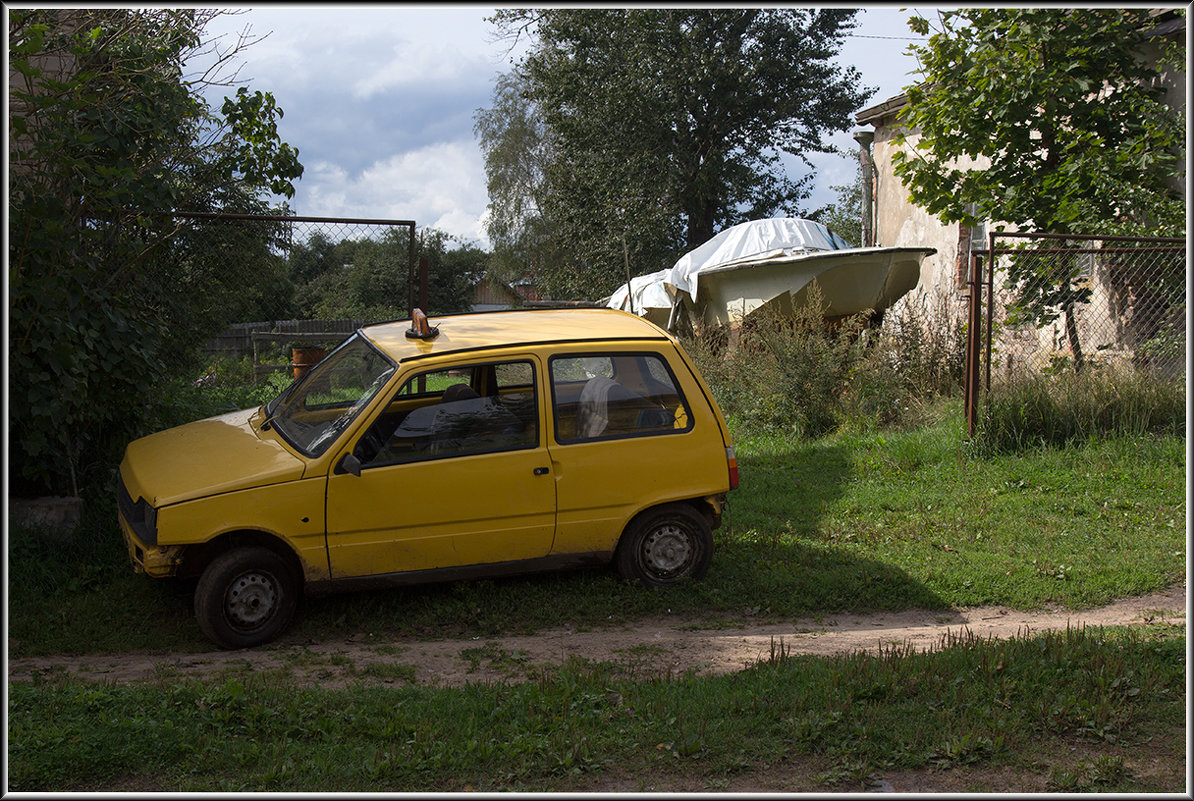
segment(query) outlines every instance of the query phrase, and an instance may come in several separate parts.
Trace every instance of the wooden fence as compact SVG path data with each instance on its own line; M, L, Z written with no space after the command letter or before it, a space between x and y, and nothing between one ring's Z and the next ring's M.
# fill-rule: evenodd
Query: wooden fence
M340 343L359 328L374 321L358 319L340 319L336 320L293 320L272 322L255 322L234 324L222 333L205 343L204 352L211 357L224 357L239 358L252 355L255 381L267 373L292 369L294 362L280 363L263 363L261 357L276 353L278 348L263 348L264 343L284 346L291 345L307 345L322 346L329 349Z
M233 324L223 332L205 343L204 350L208 356L242 357L254 354L254 334L263 334L273 341L313 341L308 335L314 334L323 337L338 337L342 340L370 321L353 319L334 320L293 320L272 322L253 322Z

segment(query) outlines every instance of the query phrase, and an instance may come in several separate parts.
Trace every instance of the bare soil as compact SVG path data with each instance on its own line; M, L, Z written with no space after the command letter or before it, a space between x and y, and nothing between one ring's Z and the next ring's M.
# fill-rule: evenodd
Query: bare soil
M180 654L141 653L10 659L9 680L68 675L117 683L157 679L206 679L260 673L306 684L333 687L362 682L450 687L476 682L519 681L539 674L543 669L576 659L616 664L627 677L644 678L685 673L718 674L738 671L781 650L789 654L841 654L902 646L922 651L940 647L952 637L1008 638L1020 634L1072 628L1147 624L1153 622L1185 624L1187 595L1184 585L1149 595L1120 600L1105 607L1080 611L1058 610L1027 612L995 606L936 611L913 610L865 615L845 614L778 622L716 625L676 615L642 619L628 625L587 631L568 625L527 636L433 640L380 636L365 631L345 638L299 641L294 635L257 649Z

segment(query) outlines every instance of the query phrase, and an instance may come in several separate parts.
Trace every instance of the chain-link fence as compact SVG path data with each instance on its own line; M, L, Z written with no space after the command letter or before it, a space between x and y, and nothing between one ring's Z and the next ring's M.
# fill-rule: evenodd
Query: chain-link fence
M157 255L159 272L171 285L172 294L187 293L187 305L200 312L196 318L207 321L204 350L210 355L253 356L255 364L284 370L277 352L303 346L330 347L361 324L407 316L416 297L414 221L231 214L178 213L172 216L173 228ZM224 330L221 334L211 330L211 323L218 321Z
M232 214L178 213L172 215L174 229L159 257L167 260L171 282L190 281L207 294L213 318L230 323L295 319L404 316L409 311L414 291L415 222L411 221Z
M1010 380L1043 372L1107 368L1139 371L1167 380L1184 379L1186 367L1186 252L1184 240L1064 235L992 233L989 244L993 267L989 272L985 313L987 380Z

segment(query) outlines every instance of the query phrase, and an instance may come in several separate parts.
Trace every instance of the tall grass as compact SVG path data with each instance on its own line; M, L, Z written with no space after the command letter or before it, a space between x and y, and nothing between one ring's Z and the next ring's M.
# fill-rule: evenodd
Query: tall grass
M737 432L745 436L780 434L811 440L838 431L869 431L912 428L930 421L941 400L961 393L966 329L941 300L932 305L923 297L909 298L890 311L881 328L871 328L863 314L826 326L823 317L824 302L814 283L807 302L788 317L764 306L738 325L736 347L724 347L732 332L706 331L685 343ZM1130 368L1093 364L1080 374L1067 370L1043 373L995 385L987 398L972 453L1007 452L1043 446L1068 446L1097 437L1156 435L1184 436L1186 395L1184 384Z
M796 307L789 316L765 306L738 324L735 331L707 330L685 342L725 412L745 434L785 433L811 439L845 428L868 430L914 425L922 421L924 409L940 398L955 395L960 387L964 346L962 325L941 304L930 309L925 300L908 300L888 315L882 327L870 327L868 314L853 315L825 326L823 296L815 283L809 289L807 303ZM732 334L737 340L735 348L724 347Z
M1072 445L1096 437L1154 435L1184 436L1186 421L1186 394L1184 385L1131 369L1104 366L1077 374L1071 371L1033 375L992 386L979 422L975 445L995 451L1014 451L1029 447Z
M966 342L966 332L962 315L948 307L949 301L937 295L920 294L906 297L887 313L880 334L879 344L884 359L902 378L912 396L918 398L950 397L959 393L962 385Z

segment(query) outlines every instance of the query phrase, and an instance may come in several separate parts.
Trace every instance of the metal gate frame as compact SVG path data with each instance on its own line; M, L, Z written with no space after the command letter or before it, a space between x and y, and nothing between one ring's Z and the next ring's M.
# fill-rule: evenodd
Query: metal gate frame
M412 220L395 220L306 216L260 215L237 213L203 212L169 212L170 216L177 218L218 221L304 222L328 224L345 224L391 226L396 227L404 226L409 228L408 267L409 274L408 287L408 317L412 317L415 303L416 269L415 246L416 222ZM423 293L425 292L425 278Z
M994 265L996 257L1016 252L1012 246L998 246L998 239L1066 240L1146 244L1145 248L1111 247L1071 249L1076 253L1093 253L1138 252L1150 250L1174 251L1184 249L1187 240L1179 237L1141 237L1044 233L991 232L988 237L988 247L985 252L979 251L972 254L967 284L969 291L967 303L967 336L964 369L964 407L968 436L974 436L977 427L980 386L980 361L985 363L985 386L981 387L989 396L991 381L991 362L994 308ZM987 294L987 306L985 316L985 336L983 329L983 295L984 283ZM988 263L985 279L983 273L984 256Z

